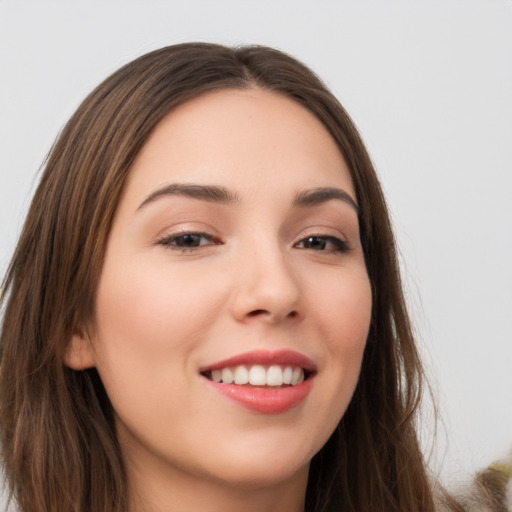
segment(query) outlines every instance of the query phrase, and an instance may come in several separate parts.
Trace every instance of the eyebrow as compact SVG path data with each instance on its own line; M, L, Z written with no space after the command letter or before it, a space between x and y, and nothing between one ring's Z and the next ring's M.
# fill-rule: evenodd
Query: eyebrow
M210 185L187 184L173 183L158 189L148 195L140 205L137 210L139 210L151 203L163 197L170 196L182 196L218 204L229 205L235 205L240 203L239 196L235 193L222 186ZM359 207L349 194L342 189L329 187L319 188L309 189L298 193L294 198L292 202L293 207L300 208L314 207L334 199L342 201L348 204L359 214Z
M348 204L359 214L359 208L357 204L348 193L341 189L328 187L326 188L317 188L303 191L296 195L293 202L293 206L299 208L316 206L324 203L330 200L334 199L342 201Z
M158 189L147 196L137 209L139 210L162 197L175 195L179 196L183 196L213 203L229 205L233 205L239 203L239 198L236 194L221 186L173 183Z

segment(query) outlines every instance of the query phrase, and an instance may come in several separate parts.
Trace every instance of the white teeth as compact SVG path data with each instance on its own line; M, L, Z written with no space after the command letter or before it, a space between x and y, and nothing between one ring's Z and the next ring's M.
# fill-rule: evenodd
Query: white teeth
M219 370L213 370L211 373L212 381L220 383L223 379L223 372ZM228 370L229 372L229 369Z
M296 367L293 371L292 379L291 381L291 385L295 385L298 384L302 375L302 380L303 378L303 373L301 368Z
M267 370L266 381L266 385L271 386L281 386L283 383L283 372L280 366L272 366Z
M304 370L299 367L273 365L267 368L261 365L248 366L240 365L234 368L225 368L211 371L211 380L218 383L229 384L244 385L249 384L253 386L264 386L277 387L285 385L296 385L304 382Z
M223 368L221 374L222 372L222 382L226 384L230 384L233 383L234 379L233 372L228 368Z
M243 385L248 383L249 381L249 373L247 369L243 366L239 366L237 367L236 367L233 376L234 374L234 383L238 385Z
M264 367L259 365L255 365L250 368L248 377L250 385L257 385L262 386L267 384L267 379L266 372Z

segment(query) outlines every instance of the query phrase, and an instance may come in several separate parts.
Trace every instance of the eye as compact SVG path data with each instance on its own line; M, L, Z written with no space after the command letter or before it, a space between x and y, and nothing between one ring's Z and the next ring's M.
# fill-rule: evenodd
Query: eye
M295 247L302 249L307 249L319 252L327 252L331 253L336 252L346 252L350 250L349 245L343 240L332 236L316 235L314 236L310 236L298 242Z
M199 247L211 245L218 245L220 242L213 237L204 233L190 233L186 232L168 236L160 240L158 244L169 248L173 250L177 250L183 252L192 251L198 249Z

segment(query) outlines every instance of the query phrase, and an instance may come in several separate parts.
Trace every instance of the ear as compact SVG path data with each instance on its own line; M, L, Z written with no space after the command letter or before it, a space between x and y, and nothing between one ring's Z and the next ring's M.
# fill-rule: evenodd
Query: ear
M64 360L65 365L74 370L83 370L96 366L95 356L91 342L89 338L80 332L76 331L73 335L67 347Z

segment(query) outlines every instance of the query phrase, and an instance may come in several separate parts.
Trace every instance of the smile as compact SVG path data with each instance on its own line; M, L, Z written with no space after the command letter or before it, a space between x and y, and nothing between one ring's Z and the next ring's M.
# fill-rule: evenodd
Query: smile
M206 368L201 369L200 373L217 392L247 409L264 414L277 414L285 412L299 405L307 396L311 390L316 372L316 367L313 361L297 352L289 351L270 352L266 351L256 351L237 356L217 363Z
M284 385L294 386L304 381L306 376L308 376L303 368L296 366L285 366L273 365L267 368L261 365L254 365L247 367L243 365L233 367L229 367L204 373L204 376L217 383L243 385L274 387L280 387Z

